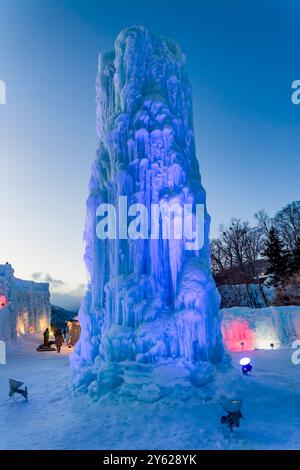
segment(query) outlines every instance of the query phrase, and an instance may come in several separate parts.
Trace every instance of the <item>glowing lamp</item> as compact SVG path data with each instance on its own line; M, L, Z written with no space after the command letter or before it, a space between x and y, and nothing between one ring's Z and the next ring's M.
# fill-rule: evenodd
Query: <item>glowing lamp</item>
M245 357L241 359L239 363L241 364L239 365L245 366L249 364L250 364L251 360L250 358L246 357Z
M250 373L252 369L251 361L250 358L245 357L240 360L240 364L242 367L242 371L243 375L248 375L249 371Z

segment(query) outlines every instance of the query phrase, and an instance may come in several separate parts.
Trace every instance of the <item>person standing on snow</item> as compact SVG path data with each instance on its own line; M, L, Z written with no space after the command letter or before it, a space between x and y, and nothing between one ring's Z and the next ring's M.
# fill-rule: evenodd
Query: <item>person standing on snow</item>
M55 337L55 344L57 349L57 353L60 353L62 345L63 345L64 341L64 339L60 329L59 329Z
M50 335L49 328L48 328L44 331L43 335L44 341L44 346L47 347L49 346L49 341Z

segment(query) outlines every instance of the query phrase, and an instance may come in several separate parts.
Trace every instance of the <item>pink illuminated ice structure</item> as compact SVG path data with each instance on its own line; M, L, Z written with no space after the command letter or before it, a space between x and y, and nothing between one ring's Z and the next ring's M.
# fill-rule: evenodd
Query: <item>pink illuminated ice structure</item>
M226 345L229 351L239 351L243 350L248 351L254 350L255 342L255 331L249 326L248 322L240 318L239 319L231 320L226 323L222 323L222 331L225 345Z

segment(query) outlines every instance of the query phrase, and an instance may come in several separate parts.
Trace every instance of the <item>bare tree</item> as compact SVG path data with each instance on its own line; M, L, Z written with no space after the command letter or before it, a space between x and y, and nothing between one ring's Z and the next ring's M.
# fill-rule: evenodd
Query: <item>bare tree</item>
M300 239L300 201L294 201L286 206L276 214L273 220L273 224L280 235L282 240L288 249L288 250L293 251L295 250Z
M247 234L245 250L246 254L246 263L252 277L259 283L259 279L257 269L257 263L259 259L261 259L262 255L264 251L265 244L265 240L262 231L258 227L254 227L249 229Z
M256 216L254 216L257 222L257 227L261 232L264 237L268 237L270 230L272 226L272 220L270 216L263 210L260 210L259 212L254 215Z
M212 239L211 242L211 250L212 268L214 273L216 273L219 271L225 270L228 266L225 252L222 243L220 239Z
M292 274L298 275L295 279L299 280L299 258L300 234L300 201L296 201L289 204L281 210L272 218L263 210L259 211L255 216L257 224L252 228L248 222L233 218L228 226L222 225L219 228L219 237L211 241L212 265L214 274L219 285L224 284L248 284L252 282L259 283L263 297L264 293L261 283L261 279L259 275L262 269L265 270L270 263L266 256L266 247L267 243L270 238L270 234L274 225L279 235L279 238L284 248L289 269L287 274L290 278L289 282L291 282Z
M232 218L230 226L226 227L222 224L219 229L220 233L220 239L222 243L229 265L229 267L238 266L242 271L246 261L246 246L247 234L250 228L248 222L244 222L239 219Z
M211 246L212 260L213 270L215 274L219 274L222 280L234 283L240 282L243 283L248 283L254 280L258 281L257 262L262 254L264 246L264 238L261 230L256 227L254 228L250 227L249 223L236 219L232 219L229 226L222 225L219 227L220 237L212 241Z

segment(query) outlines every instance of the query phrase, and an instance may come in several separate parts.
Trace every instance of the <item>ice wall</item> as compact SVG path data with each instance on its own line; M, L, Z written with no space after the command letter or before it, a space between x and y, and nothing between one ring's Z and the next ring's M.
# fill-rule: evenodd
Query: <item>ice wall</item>
M231 351L242 351L242 347L247 352L255 349L271 349L271 344L273 344L275 349L290 346L293 341L300 338L300 307L295 306L285 306L281 307L272 307L256 309L241 307L222 309L223 318L222 327L224 342L227 348Z
M12 317L9 305L5 305L7 306L0 308L0 340L6 340L15 338L16 334L16 326L15 322Z
M221 302L221 308L240 307L261 308L266 307L274 302L276 294L276 290L273 286L269 286L254 284L241 284L237 285L221 285L218 289L220 293L222 301Z
M117 38L114 52L100 53L97 80L97 130L99 137L97 156L92 168L87 205L86 225L84 238L86 243L85 261L89 277L88 291L82 303L79 315L82 328L81 338L72 360L72 368L80 372L95 363L94 372L103 363L114 363L128 360L146 364L157 363L168 359L185 361L190 364L206 361L216 363L221 360L223 352L219 314L220 298L211 274L209 244L208 240L210 219L205 207L204 249L187 252L184 241L162 239L162 220L159 221L159 239L133 239L100 240L95 233L98 219L95 212L99 204L110 203L116 206L120 196L127 196L128 204L141 203L147 207L151 223L151 203L169 208L174 201L182 207L185 203L206 204L206 196L200 177L198 161L196 157L192 113L192 94L185 67L185 58L175 42L151 34L145 27L132 27L121 32Z
M5 306L0 307L0 339L4 340L11 339L26 333L42 332L50 324L51 312L49 285L45 283L38 283L31 281L20 280L14 277L14 270L10 264L0 265L0 297L4 299Z

